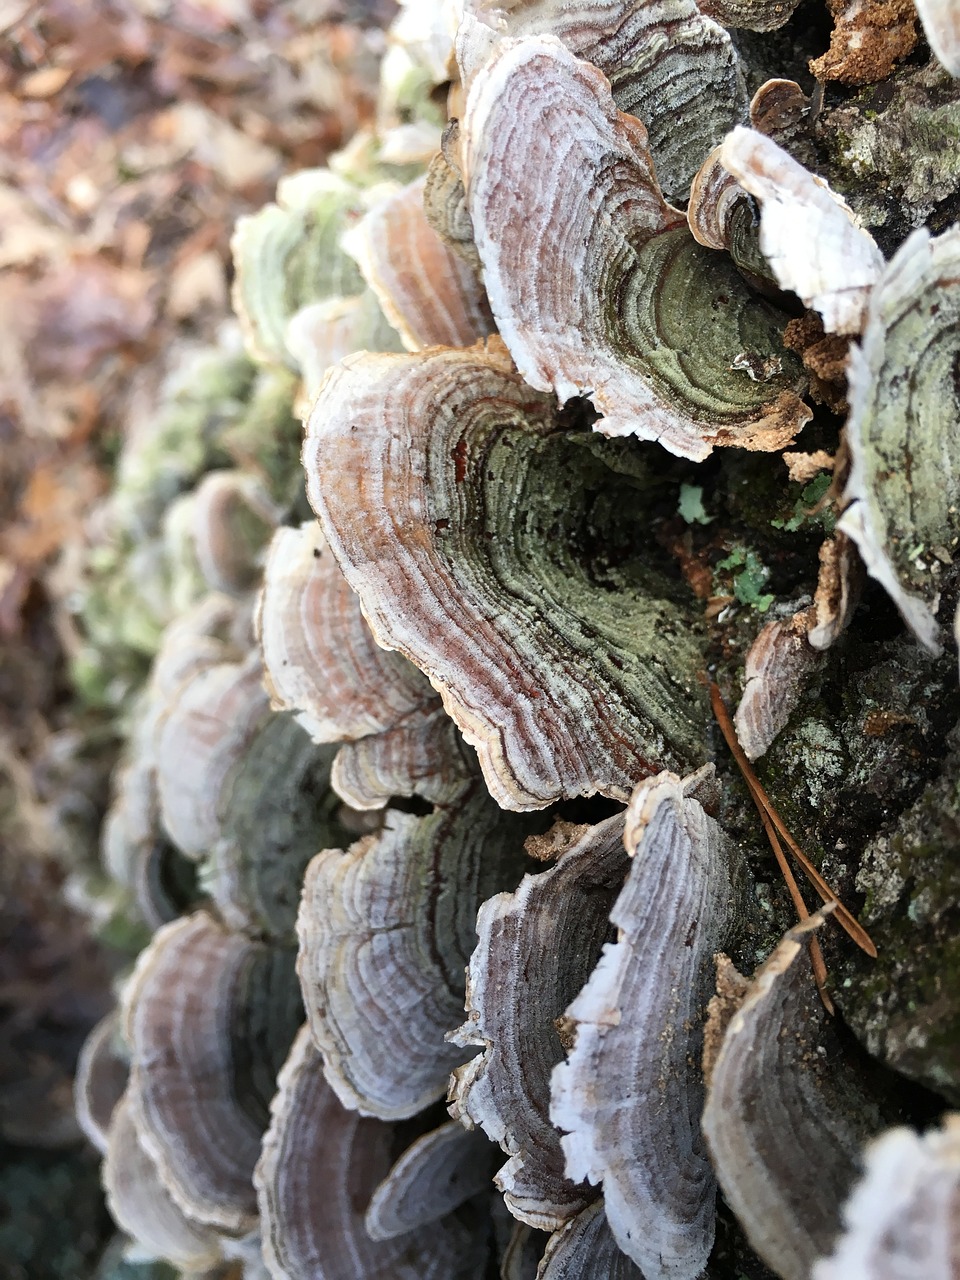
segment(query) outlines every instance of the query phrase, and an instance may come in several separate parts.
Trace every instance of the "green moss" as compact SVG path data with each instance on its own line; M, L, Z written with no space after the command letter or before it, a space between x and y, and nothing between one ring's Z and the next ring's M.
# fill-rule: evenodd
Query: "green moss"
M695 523L705 525L711 523L714 517L707 514L703 502L703 487L684 483L680 487L680 494L678 506L678 512L687 524Z
M769 572L755 551L740 546L734 548L729 555L715 566L719 575L734 570L732 582L733 593L739 602L762 613L766 612L776 597L762 590L769 577ZM723 594L722 579L715 594Z
M773 519L771 523L773 527L788 532L795 532L808 523L819 525L828 535L833 533L836 523L836 515L832 507L825 505L824 500L832 482L832 475L828 472L824 472L802 488L801 492L795 500L792 513L789 517Z

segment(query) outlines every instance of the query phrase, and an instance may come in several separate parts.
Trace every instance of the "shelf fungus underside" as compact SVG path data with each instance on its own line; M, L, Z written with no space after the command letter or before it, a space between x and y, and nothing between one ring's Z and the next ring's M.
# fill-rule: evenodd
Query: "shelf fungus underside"
M628 445L567 429L552 400L523 384L498 342L483 347L402 357L359 355L330 375L310 417L305 453L309 493L330 543L379 643L402 652L427 674L469 743L476 747L487 786L498 803L515 809L543 807L559 798L600 793L625 800L637 778L666 766L681 767L702 763L701 633L692 597L645 561L643 469Z

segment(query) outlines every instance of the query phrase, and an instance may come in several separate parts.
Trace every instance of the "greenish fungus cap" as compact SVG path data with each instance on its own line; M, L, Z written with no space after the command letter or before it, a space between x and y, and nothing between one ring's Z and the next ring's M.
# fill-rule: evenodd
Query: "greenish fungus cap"
M297 362L288 344L287 326L299 310L311 303L360 296L366 287L355 261L339 247L340 237L350 224L364 213L376 196L326 168L302 171L278 183L277 202L238 220L232 242L236 275L232 300L252 358L262 363L286 365L296 372Z
M407 656L426 673L479 759L488 787L499 804L518 809L544 807L556 799L600 792L625 801L637 779L669 764L702 763L703 692L695 677L703 662L697 611L680 586L641 562L635 551L646 539L643 463L631 442L607 442L588 431L569 431L551 399L530 389L516 374L501 344L491 339L486 347L403 356L358 355L331 372L311 415L304 455L310 499L378 642Z
M542 391L554 390L561 401L587 395L602 416L597 431L657 441L674 453L701 460L719 443L769 451L788 444L811 415L796 393L806 384L798 361L781 344L787 317L754 295L732 263L698 245L660 193L643 124L616 109L606 77L549 37L503 41L471 86L461 137L468 205L489 299L498 328L526 383Z
M837 527L854 540L869 573L882 584L921 643L934 654L941 650L941 636L936 619L942 571L954 561L960 537L960 435L956 427L960 404L956 375L960 338L960 228L955 227L935 239L922 229L912 234L889 263L871 298L862 345L852 348L849 367L850 411L845 434L852 464L842 500L846 508Z

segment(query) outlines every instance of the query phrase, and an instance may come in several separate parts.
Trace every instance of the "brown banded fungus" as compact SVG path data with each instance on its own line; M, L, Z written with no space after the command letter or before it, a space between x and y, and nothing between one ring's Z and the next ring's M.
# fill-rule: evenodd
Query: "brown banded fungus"
M759 221L755 202L730 173L721 165L719 145L710 152L693 179L687 211L687 220L692 235L699 244L717 250L726 250L746 277L761 280L772 279L770 268L760 252L758 241Z
M703 694L695 679L703 660L696 614L681 589L644 563L643 464L629 443L606 442L589 432L570 432L551 399L532 390L516 374L501 344L492 338L486 346L405 356L356 355L331 372L310 418L304 454L309 494L335 554L379 643L403 653L427 674L469 743L476 748L487 785L498 803L516 809L543 807L557 798L598 792L625 800L636 779L662 767L700 764Z
M863 328L867 300L883 269L883 256L870 235L859 226L847 204L775 142L758 131L741 127L734 130L721 145L720 162L758 202L761 208L760 248L781 287L797 293L806 304L820 312L827 333L856 334Z
M543 1231L559 1229L597 1195L587 1186L573 1184L565 1177L560 1135L549 1119L551 1071L565 1056L558 1021L588 978L610 933L608 915L626 874L628 861L623 845L623 815L593 826L564 829L570 843L554 868L525 878L514 893L501 893L482 904L476 924L480 940L468 967L467 1019L455 1037L461 1045L478 1045L486 1050L455 1072L451 1086L452 1112L466 1123L480 1125L511 1157L495 1178L512 1215Z
M113 1112L126 1088L129 1074L129 1055L120 1035L119 1016L115 1010L97 1023L85 1040L77 1065L74 1085L75 1107L78 1122L85 1135L101 1154L105 1154L108 1141L107 1135Z
M560 40L566 49L602 72L609 80L616 108L643 121L649 134L650 148L662 188L670 200L684 200L702 155L720 141L729 128L746 117L746 92L738 57L728 33L690 0L576 0L465 0L465 17L458 35L458 57L467 86L503 37L552 36Z
M586 394L603 416L596 429L610 435L634 434L689 458L703 459L717 443L772 450L788 444L810 415L796 393L804 384L797 362L781 345L786 317L753 295L732 263L699 246L659 190L642 123L616 110L606 78L551 37L504 41L473 83L462 128L465 182L476 242L496 324L524 379L537 390L554 390L561 401Z
M315 741L341 743L330 777L334 790L352 806L359 809L382 807L391 796L411 796L416 793L429 802L442 803L458 793L464 780L477 770L426 678L407 660L376 645L361 612L359 600L348 585L315 521L296 528L282 528L274 534L255 620L265 665L265 680L274 708L289 710Z
M202 911L163 927L141 955L124 997L124 1032L131 1051L130 1105L140 1140L175 1202L192 1220L230 1232L248 1232L256 1223L256 1200L252 1180L277 1073L303 1015L291 951L261 945L228 932Z
M875 1101L866 1095L812 982L805 940L824 918L819 914L789 932L753 978L739 1008L729 1022L713 1067L702 1124L721 1189L757 1253L783 1280L807 1280L814 1260L829 1250L840 1227L840 1210L856 1176L861 1145L881 1124Z
M498 809L478 781L465 786L456 800L423 817L387 808L381 832L360 839L345 854L334 848L319 853L308 866L298 924L300 943L298 965L308 1021L328 1079L343 1104L386 1120L413 1116L445 1093L449 1072L465 1059L462 1048L445 1043L446 1033L456 1026L463 1006L464 967L473 947L479 903L518 878L530 820Z
M960 1115L946 1114L941 1127L920 1135L905 1127L889 1130L868 1145L863 1156L864 1173L842 1211L845 1228L830 1257L813 1265L812 1280L944 1280L955 1278L960 1250Z
M713 982L713 956L732 929L738 872L737 849L689 792L705 779L702 772L684 781L666 772L639 785L628 809L625 841L634 861L610 917L619 930L617 943L607 945L594 973L567 1012L577 1033L568 1061L554 1069L550 1118L567 1133L563 1140L568 1177L603 1183L606 1216L617 1244L640 1268L646 1280L700 1276L713 1243L715 1182L699 1127L704 1087L699 1062L705 1013Z
M192 531L198 565L210 590L241 596L255 586L259 580L264 550L282 514L257 476L243 471L220 470L209 473L192 494Z
M470 266L445 243L429 223L424 210L424 193L426 174L375 206L343 238L343 247L355 258L366 280L408 351L434 345L467 346L493 331L493 324L480 280Z
M749 760L754 761L763 755L786 724L800 697L805 678L815 669L818 661L817 653L808 642L807 636L809 617L806 611L786 620L769 622L759 633L748 652L745 665L743 692L734 717L737 736Z
M101 831L101 854L106 867L115 880L133 891L144 919L154 928L174 917L178 909L166 875L181 859L162 827L157 782L157 729L181 685L200 671L236 657L246 640L247 616L242 604L224 595L210 594L166 628L146 687L140 696L134 728L113 781L113 799ZM181 875L173 879L192 879Z
M172 1197L143 1146L134 1119L131 1099L124 1097L116 1107L110 1124L102 1176L109 1210L116 1223L150 1256L161 1258L187 1271L198 1271L214 1265L221 1257L220 1239L214 1230L191 1219Z
M429 1229L374 1241L365 1230L364 1214L375 1189L392 1168L395 1127L344 1109L324 1077L321 1057L304 1026L279 1076L277 1093L271 1105L271 1120L255 1175L260 1212L264 1257L272 1280L478 1280L485 1272L487 1259L482 1236L465 1220L449 1216Z
M928 650L938 654L942 643L936 619L943 568L952 564L960 531L960 436L955 427L960 409L956 377L960 338L960 229L955 227L936 239L921 229L908 238L887 267L872 296L862 344L851 351L849 373L851 409L845 433L852 463L843 497L845 508L838 528L854 540L867 569L891 596L911 630Z
M275 708L293 712L304 729L318 742L350 741L384 731L410 713L432 702L435 696L427 681L409 662L376 644L362 615L357 597L351 590L315 521L293 528L278 529L271 544L255 621L264 661L265 681Z

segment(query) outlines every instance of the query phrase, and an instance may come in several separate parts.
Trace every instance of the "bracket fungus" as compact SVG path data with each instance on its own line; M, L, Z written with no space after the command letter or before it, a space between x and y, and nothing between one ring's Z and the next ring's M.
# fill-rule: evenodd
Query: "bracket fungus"
M480 347L403 356L358 355L331 372L311 414L304 451L309 493L332 548L378 642L407 656L427 674L468 742L476 748L487 786L498 803L516 809L544 807L556 799L599 792L625 800L636 778L665 767L701 763L699 717L703 696L694 676L702 664L696 615L671 583L633 556L621 566L608 555L594 561L589 548L594 539L628 545L642 534L642 472L619 444L567 430L552 401L523 384L497 340Z
M140 1248L187 1271L198 1271L214 1265L221 1257L221 1242L215 1231L192 1220L175 1201L161 1179L156 1166L145 1150L138 1132L130 1099L124 1098L116 1106L109 1129L108 1142L103 1169L103 1180L110 1212L117 1224L135 1240Z
M409 351L433 345L468 346L494 330L481 283L469 265L444 242L430 224L424 210L426 174L376 205L343 238L343 247L355 258L370 288L375 292L383 311Z
M860 227L846 203L831 190L826 182L809 172L772 139L755 130L738 127L724 140L720 153L721 164L761 203L760 248L781 287L797 293L806 304L820 312L827 333L858 334L863 327L868 298L884 267L883 257L872 237Z
M129 1058L119 1032L119 1015L113 1011L96 1024L85 1040L77 1066L74 1087L76 1116L85 1135L102 1155L107 1151L108 1131L112 1115L126 1088L129 1075Z
M200 861L204 885L230 926L279 941L292 941L302 872L318 847L337 842L346 835L335 814L340 804L328 785L335 747L315 744L291 716L273 714L263 684L259 656L255 651L240 662L220 663L203 668L181 684L159 727L157 742L157 779L163 825L183 854Z
M330 778L334 791L356 810L382 808L391 797L417 795L429 803L445 803L457 797L465 780L477 773L476 766L425 676L406 659L377 645L361 612L359 600L348 585L315 521L299 527L278 529L271 545L255 620L265 667L264 678L274 708L289 710L316 742L339 743Z
M385 1240L433 1224L474 1196L489 1191L496 1153L480 1131L468 1131L454 1121L449 1121L419 1138L406 1150L373 1193L364 1218L365 1228L372 1240Z
M925 35L936 58L952 77L960 77L960 12L955 0L915 0L916 8Z
M139 1138L174 1201L191 1220L229 1232L248 1232L256 1223L256 1201L252 1179L278 1070L303 1015L291 951L264 946L228 932L202 911L161 928L140 957L124 996L124 1033L131 1052L131 1079L128 1095Z
M750 648L745 663L743 692L734 717L737 736L748 759L754 761L763 755L786 724L799 699L805 678L818 666L818 656L807 640L808 617L805 611L786 620L769 622L759 633Z
M394 1126L344 1109L325 1079L320 1056L305 1026L298 1036L278 1078L278 1091L271 1105L271 1120L255 1175L262 1228L264 1258L272 1280L481 1280L487 1261L482 1236L465 1221L448 1216L425 1232L410 1233L374 1241L365 1230L364 1215L374 1191L393 1165Z
M619 1249L607 1222L601 1199L586 1208L549 1239L535 1280L646 1280L645 1275L629 1257Z
M237 222L232 244L236 276L232 298L251 356L264 364L285 364L296 370L297 363L288 346L288 324L304 306L326 300L360 296L366 287L356 262L339 247L339 238L348 225L365 211L368 194L328 169L302 171L279 183L276 202Z
M541 1230L558 1230L597 1194L566 1179L560 1135L549 1119L551 1071L563 1058L563 1043L557 1022L588 977L610 932L608 916L629 864L623 846L623 815L590 827L563 828L569 843L554 868L525 878L514 893L501 893L483 903L476 923L480 940L468 967L467 1020L455 1035L457 1044L481 1046L485 1051L454 1072L451 1087L452 1113L466 1123L478 1125L511 1156L495 1178L512 1215Z
M796 393L805 385L796 361L780 341L787 318L752 294L731 262L698 246L659 191L643 123L616 110L606 77L549 37L503 41L476 78L469 95L461 136L468 205L491 307L500 332L527 384L561 399L588 395L603 416L598 431L658 441L675 454L702 460L717 443L771 451L788 444L811 415Z
M671 200L685 200L691 179L704 153L721 140L726 131L746 116L746 91L738 56L727 31L690 0L578 0L573 4L558 0L468 0L457 43L459 64L467 87L503 39L548 36L558 39L565 48L607 76L618 110L644 121L661 186Z
M829 1250L840 1226L840 1209L855 1178L862 1144L881 1123L875 1099L863 1090L812 983L804 943L824 917L818 915L790 930L753 978L740 1005L727 1027L712 1069L702 1126L721 1188L758 1255L785 1280L806 1280L814 1260Z
M956 379L960 329L960 228L954 227L938 238L921 229L909 237L888 265L871 298L862 345L851 350L849 376L851 409L845 433L852 462L843 497L845 509L837 527L855 542L869 574L884 586L917 639L935 655L942 646L936 618L943 568L953 563L960 526L960 437L955 427L960 404Z
M568 1061L554 1069L551 1118L562 1130L568 1177L602 1183L606 1215L618 1246L638 1264L647 1280L700 1276L713 1244L715 1183L699 1128L703 1086L699 1061L706 1007L712 985L712 959L733 927L738 874L736 848L690 792L704 781L703 770L684 781L667 772L639 784L627 813L625 842L634 860L610 918L618 929L618 942L607 945L594 973L567 1011L577 1033Z
M830 1257L814 1264L811 1280L943 1280L955 1277L960 1248L960 1115L947 1114L939 1127L920 1135L905 1127L886 1131L868 1145L863 1155L864 1173L843 1209L844 1229Z
M294 528L278 529L270 546L255 622L263 656L265 680L274 707L293 712L304 729L318 742L351 741L387 730L401 719L433 702L435 695L422 674L406 660L376 644L363 617L357 597L349 587L315 520Z
M298 965L308 1021L328 1079L343 1104L385 1119L410 1117L444 1094L450 1070L464 1060L463 1049L445 1043L445 1034L455 1026L463 1006L464 967L472 949L477 909L483 900L518 877L531 820L499 810L478 782L466 785L455 801L423 817L387 808L381 830L356 842L345 854L332 848L317 854L307 869L298 924L300 943Z

